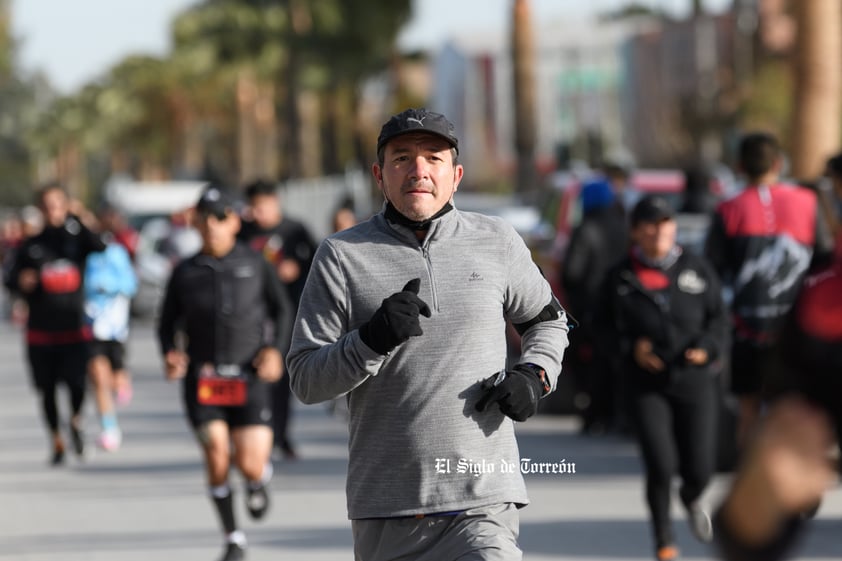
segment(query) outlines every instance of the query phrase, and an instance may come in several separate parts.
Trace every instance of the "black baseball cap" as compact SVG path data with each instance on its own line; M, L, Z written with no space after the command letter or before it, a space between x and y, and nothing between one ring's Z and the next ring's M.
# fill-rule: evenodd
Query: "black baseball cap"
M674 218L674 211L669 203L665 198L655 195L649 195L642 198L634 207L631 213L631 224L636 225L642 222L653 223L657 223Z
M220 219L227 215L227 213L235 211L237 202L235 195L228 190L222 187L214 185L208 185L202 192L195 206L197 212L207 215L213 215Z
M377 142L378 153L388 141L400 135L416 132L426 132L443 138L458 152L458 139L455 133L455 127L444 115L421 108L410 108L393 116L382 126Z

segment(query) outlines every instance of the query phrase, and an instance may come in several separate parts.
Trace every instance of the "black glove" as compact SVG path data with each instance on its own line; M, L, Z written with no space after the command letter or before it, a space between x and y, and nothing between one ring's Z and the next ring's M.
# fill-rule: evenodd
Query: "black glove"
M416 278L409 281L400 292L394 294L385 299L369 321L359 328L359 334L363 342L373 350L381 354L386 354L413 336L423 335L419 319L419 314L431 318L431 311L428 305L417 296L420 286L420 278Z
M531 364L517 364L509 370L493 375L482 382L482 387L486 392L475 405L477 411L484 412L490 403L497 402L502 413L516 421L524 421L536 413L541 397L550 390L545 371L541 367Z

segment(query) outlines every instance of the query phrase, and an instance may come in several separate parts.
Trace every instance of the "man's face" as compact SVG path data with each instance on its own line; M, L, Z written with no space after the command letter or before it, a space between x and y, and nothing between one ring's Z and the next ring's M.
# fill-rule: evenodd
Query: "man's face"
M281 216L280 203L277 197L272 195L255 195L250 201L251 215L255 223L262 228L270 228L276 226L280 221Z
M385 146L383 167L379 163L372 165L372 172L377 183L387 200L403 215L413 221L422 221L428 219L438 212L452 197L463 175L462 165L454 165L450 143L434 135L423 133L416 134L412 133L399 136L389 141Z
M229 253L236 242L236 235L240 228L240 220L238 215L230 210L220 217L212 213L196 212L193 219L194 225L202 237L203 245L203 252L217 258L222 257Z
M46 223L53 227L59 227L63 225L67 217L69 210L69 202L67 197L63 191L59 189L50 189L44 193L41 202L41 207Z
M104 231L115 233L121 229L122 223L122 217L117 211L111 210L107 210L100 213L98 218L102 229Z
M667 219L656 222L641 222L631 228L631 233L632 239L640 248L644 255L653 259L659 259L665 257L676 243L677 222L672 219Z

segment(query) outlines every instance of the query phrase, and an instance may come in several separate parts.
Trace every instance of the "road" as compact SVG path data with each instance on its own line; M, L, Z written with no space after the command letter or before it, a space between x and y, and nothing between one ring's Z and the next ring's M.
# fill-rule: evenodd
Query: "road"
M47 466L48 447L34 394L24 368L20 330L0 322L0 508L0 561L146 561L151 560L212 561L222 549L215 516L208 499L197 449L182 415L177 386L163 382L150 324L136 324L129 347L129 364L135 375L135 400L120 415L125 445L115 454L93 451L82 460L70 456L64 468ZM527 475L527 484L532 503L522 511L520 540L528 561L648 560L652 558L648 524L643 503L640 468L633 444L617 437L580 437L571 418L541 415L518 427L521 455L534 461L575 463L575 474ZM249 560L339 561L352 559L352 540L344 502L344 477L347 463L346 432L342 420L328 414L324 406L296 406L292 432L301 452L298 462L277 462L272 489L273 510L260 525L248 520L238 492L237 513L249 540ZM824 503L799 558L818 561L842 558L842 491L835 489ZM706 560L715 558L711 550L692 539L677 500L673 507L683 559ZM715 504L727 483L728 475L719 475L705 498ZM97 427L91 399L86 405L88 440L92 441ZM241 489L241 479L234 477L235 489Z

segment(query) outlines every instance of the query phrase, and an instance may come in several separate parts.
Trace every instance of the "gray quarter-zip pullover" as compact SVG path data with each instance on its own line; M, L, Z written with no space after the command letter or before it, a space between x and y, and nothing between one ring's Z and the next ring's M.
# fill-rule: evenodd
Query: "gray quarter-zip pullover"
M434 220L422 243L409 228L387 222L382 212L366 222L331 236L319 246L302 296L287 362L292 390L304 403L316 403L348 394L350 450L347 496L350 519L391 517L452 511L506 502L528 503L512 421L493 406L479 414L474 407L481 394L479 382L506 367L506 317L516 324L532 320L552 300L551 290L516 231L501 219L454 210ZM421 278L420 298L431 306L432 318L420 317L423 335L412 338L387 355L380 355L361 342L357 328L369 319L382 302L416 276ZM554 389L567 343L567 319L563 313L559 319L537 323L523 334L521 361L543 366Z

